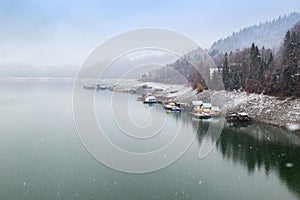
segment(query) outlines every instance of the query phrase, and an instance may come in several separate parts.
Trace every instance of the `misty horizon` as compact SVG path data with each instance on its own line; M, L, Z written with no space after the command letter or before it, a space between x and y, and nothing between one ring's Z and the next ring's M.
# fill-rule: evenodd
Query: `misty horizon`
M272 20L293 12L297 12L296 8L300 8L300 1L258 1L246 2L234 1L230 3L224 2L199 2L161 1L146 2L134 1L125 6L123 1L113 1L97 3L96 1L79 2L71 3L66 0L57 2L21 1L16 4L8 1L0 2L0 25L4 30L0 35L0 65L26 65L38 68L60 66L71 66L80 67L95 48L103 42L112 37L124 32L143 27L158 27L177 31L189 37L198 43L201 48L209 49L214 42L246 27ZM271 4L273 9L267 9ZM251 13L254 9L255 14Z

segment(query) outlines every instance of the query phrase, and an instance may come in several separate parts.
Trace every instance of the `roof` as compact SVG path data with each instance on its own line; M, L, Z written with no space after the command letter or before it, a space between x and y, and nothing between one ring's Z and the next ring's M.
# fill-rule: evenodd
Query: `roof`
M153 96L148 96L144 99L157 99Z
M220 112L221 111L219 107L212 107L212 110L218 112Z
M212 104L210 103L203 103L203 107L206 108L212 108Z
M248 116L248 114L244 112L240 112L242 113L238 113L238 115L243 116Z
M203 102L201 101L192 101L192 105L195 106L199 106L203 104Z

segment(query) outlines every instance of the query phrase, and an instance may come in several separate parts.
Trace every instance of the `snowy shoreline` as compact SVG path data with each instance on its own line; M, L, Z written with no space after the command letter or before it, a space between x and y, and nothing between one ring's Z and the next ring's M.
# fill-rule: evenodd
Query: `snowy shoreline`
M139 94L150 92L154 95L169 101L176 101L190 104L192 101L197 99L206 102L210 102L215 106L219 106L224 114L230 112L238 112L243 111L248 113L254 121L287 129L298 132L300 129L300 99L291 99L293 98L280 99L276 97L259 94L249 94L245 92L235 91L205 91L197 94L187 85L174 85L150 82L139 82L141 81L130 79L132 80L106 80L105 82L110 85L109 89L114 91L123 92L129 92ZM146 85L153 87L149 90L141 90L141 86Z

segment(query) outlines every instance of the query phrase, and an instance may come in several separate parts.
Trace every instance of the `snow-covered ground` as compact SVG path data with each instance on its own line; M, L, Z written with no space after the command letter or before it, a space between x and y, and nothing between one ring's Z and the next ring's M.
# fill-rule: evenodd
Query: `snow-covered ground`
M115 91L126 92L133 92L138 94L152 92L153 95L158 96L170 101L177 101L189 104L195 100L201 100L204 102L211 102L214 106L218 106L222 111L225 114L229 112L246 112L256 121L287 128L291 130L300 130L300 98L294 99L290 98L282 99L270 96L259 94L249 94L245 92L233 91L205 91L197 94L187 85L170 85L150 82L146 83L131 79L132 80L105 80L104 82L111 85L111 89ZM151 86L153 90L142 90L140 89L142 85L146 85Z
M242 111L246 112L256 121L279 126L287 128L291 130L300 130L300 99L291 99L293 98L280 99L276 97L259 94L248 93L235 91L231 92L225 91L206 91L198 95L200 98L204 96L211 95L212 99L216 96L222 98L221 102L221 106L225 111L229 112L236 111L240 112Z

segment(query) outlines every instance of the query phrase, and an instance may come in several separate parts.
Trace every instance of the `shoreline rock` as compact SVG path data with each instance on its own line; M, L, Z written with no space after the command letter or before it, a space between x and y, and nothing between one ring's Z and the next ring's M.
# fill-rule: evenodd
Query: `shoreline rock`
M218 106L224 114L231 112L239 112L243 111L248 113L254 121L291 130L296 132L300 131L300 99L291 99L293 98L280 99L277 97L269 96L261 94L256 94L237 91L227 91L223 90L219 91L212 91L206 90L198 94L187 85L174 85L150 82L141 82L137 80L129 80L125 81L119 80L119 82L109 89L120 92L131 92L140 95L144 93L150 92L155 96L161 98L165 101L175 101L190 104L194 100L201 100L205 102L211 102L214 106ZM148 85L153 88L150 90L143 90L140 88L144 85Z

